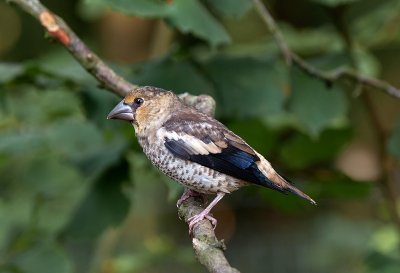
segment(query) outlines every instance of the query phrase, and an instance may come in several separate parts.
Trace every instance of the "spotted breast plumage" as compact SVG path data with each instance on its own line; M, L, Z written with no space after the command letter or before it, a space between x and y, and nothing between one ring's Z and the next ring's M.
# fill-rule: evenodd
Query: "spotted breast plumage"
M189 229L190 233L193 226L204 218L209 218L215 226L217 221L208 214L212 208L226 193L230 193L246 185L254 184L270 188L285 194L291 192L315 204L311 198L292 185L290 181L277 173L266 159L252 148L242 139L236 135L220 122L185 104L173 93L159 88L144 86L131 91L111 112L107 118L112 119L120 119L129 121L133 124L138 141L149 160L167 176L189 189L178 201L178 205L191 195L206 194L217 194L217 196L203 212L189 219Z

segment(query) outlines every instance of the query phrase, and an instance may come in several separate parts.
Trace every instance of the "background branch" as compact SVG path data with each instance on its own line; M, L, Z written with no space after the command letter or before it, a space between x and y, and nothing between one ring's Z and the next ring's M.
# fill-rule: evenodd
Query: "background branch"
M261 0L253 0L258 12L266 23L271 33L275 38L287 63L290 64L289 59L295 65L310 75L324 81L329 85L335 82L362 84L364 88L383 92L400 99L400 89L399 89L384 81L380 80L361 76L356 72L352 70L344 68L339 68L329 72L320 71L305 61L295 53L291 52L284 40L281 32L274 19Z
M37 0L9 0L8 3L15 4L38 20L46 29L50 36L62 44L88 72L94 76L102 85L102 87L123 97L131 90L138 87L126 81L120 77L86 46L61 18L53 14ZM211 223L208 219L204 219L194 226L193 231L193 245L197 260L211 272L217 272L236 273L240 271L231 268L223 253L226 248L223 241L218 241L216 237ZM185 93L179 96L185 103L194 107L210 116L214 116L216 105L215 101L211 96L205 95L195 96ZM205 201L203 197L190 197L180 206L178 214L186 221L191 217L203 211L203 205Z
M358 74L356 70L348 68L338 68L330 72L321 71L315 68L289 49L274 19L261 0L254 0L258 11L268 26L269 29L274 36L286 60L291 59L295 65L310 75L326 82L326 84L331 85L335 82L340 82L354 85L356 89L363 91L361 96L377 138L378 147L378 154L380 165L383 175L379 181L384 195L388 203L395 223L400 231L400 218L397 208L398 207L399 191L394 176L394 164L393 160L386 152L385 145L387 135L378 116L372 100L367 90L375 90L383 92L400 99L400 90L388 83L377 79L363 77ZM347 49L352 55L352 41L347 28L343 21L343 15L346 10L347 6L334 9L333 11L334 24L346 43Z

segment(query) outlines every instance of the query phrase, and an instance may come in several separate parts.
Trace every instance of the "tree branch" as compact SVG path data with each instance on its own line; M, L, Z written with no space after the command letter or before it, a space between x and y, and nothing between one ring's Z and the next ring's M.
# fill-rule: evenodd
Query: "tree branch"
M53 14L37 0L8 0L8 2L18 6L38 20L46 29L50 36L62 44L88 72L94 76L106 89L122 97L124 97L129 91L138 87L126 81L120 77L110 68L80 40L77 36L61 18ZM223 241L218 241L216 237L211 223L208 219L204 219L194 226L193 231L193 245L197 260L207 268L211 272L238 273L238 270L231 268L223 253L226 248ZM187 93L179 95L185 103L194 107L210 116L214 116L216 105L215 100L211 97L207 95L194 96ZM179 208L179 215L184 218L186 222L191 217L203 211L203 205L205 201L203 197L189 197Z
M130 90L139 87L126 81L121 77L120 77L110 68L94 53L88 48L68 26L63 19L53 14L37 0L8 0L8 2L16 5L35 18L45 27L51 37L52 37L63 45L84 68L91 74L102 84L104 88L115 93L123 98Z
M274 19L271 15L268 10L262 2L262 0L253 0L258 12L266 23L271 33L275 38L284 56L287 63L290 64L289 59L298 67L310 75L324 81L329 85L333 84L335 82L362 84L364 88L383 92L400 99L400 89L397 88L386 82L377 79L360 76L358 73L352 70L344 68L339 68L329 72L320 71L309 64L296 54L291 52L284 40L283 36Z
M228 273L240 273L237 269L231 268L223 253L226 249L224 242L224 240L218 241L215 235L213 227L210 221L206 218L193 226L193 245L197 260L211 272L217 273L221 272ZM207 95L194 96L187 93L185 93L178 96L187 104L193 106L197 109L210 116L214 117L216 105L215 100L211 97ZM183 218L187 223L189 218L200 213L204 210L203 205L207 202L202 196L191 196L182 203L178 208L179 216ZM185 189L186 192L189 189Z

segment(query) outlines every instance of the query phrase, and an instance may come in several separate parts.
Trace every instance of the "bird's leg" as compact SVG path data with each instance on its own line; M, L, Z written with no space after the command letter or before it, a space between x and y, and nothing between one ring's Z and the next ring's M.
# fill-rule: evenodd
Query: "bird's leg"
M208 196L206 194L197 192L193 190L189 189L188 191L185 191L181 197L177 202L177 207L179 207L183 202L185 200L191 196L200 196L204 197L207 201L208 203Z
M199 214L196 215L188 219L189 225L189 234L192 235L192 230L194 225L199 222L205 218L209 219L212 223L214 225L214 229L216 228L217 224L217 220L214 218L208 215L208 214L215 205L224 197L225 193L218 192L217 197L208 205L206 209Z

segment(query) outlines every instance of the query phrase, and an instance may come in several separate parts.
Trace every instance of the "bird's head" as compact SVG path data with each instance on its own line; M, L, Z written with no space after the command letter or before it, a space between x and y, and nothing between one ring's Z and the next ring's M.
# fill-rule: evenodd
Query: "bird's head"
M164 122L179 106L182 103L178 96L171 92L163 89L149 86L143 86L129 92L126 96L108 115L107 119L117 119L126 120L132 123L135 128L136 133L144 133L157 127L164 123Z

